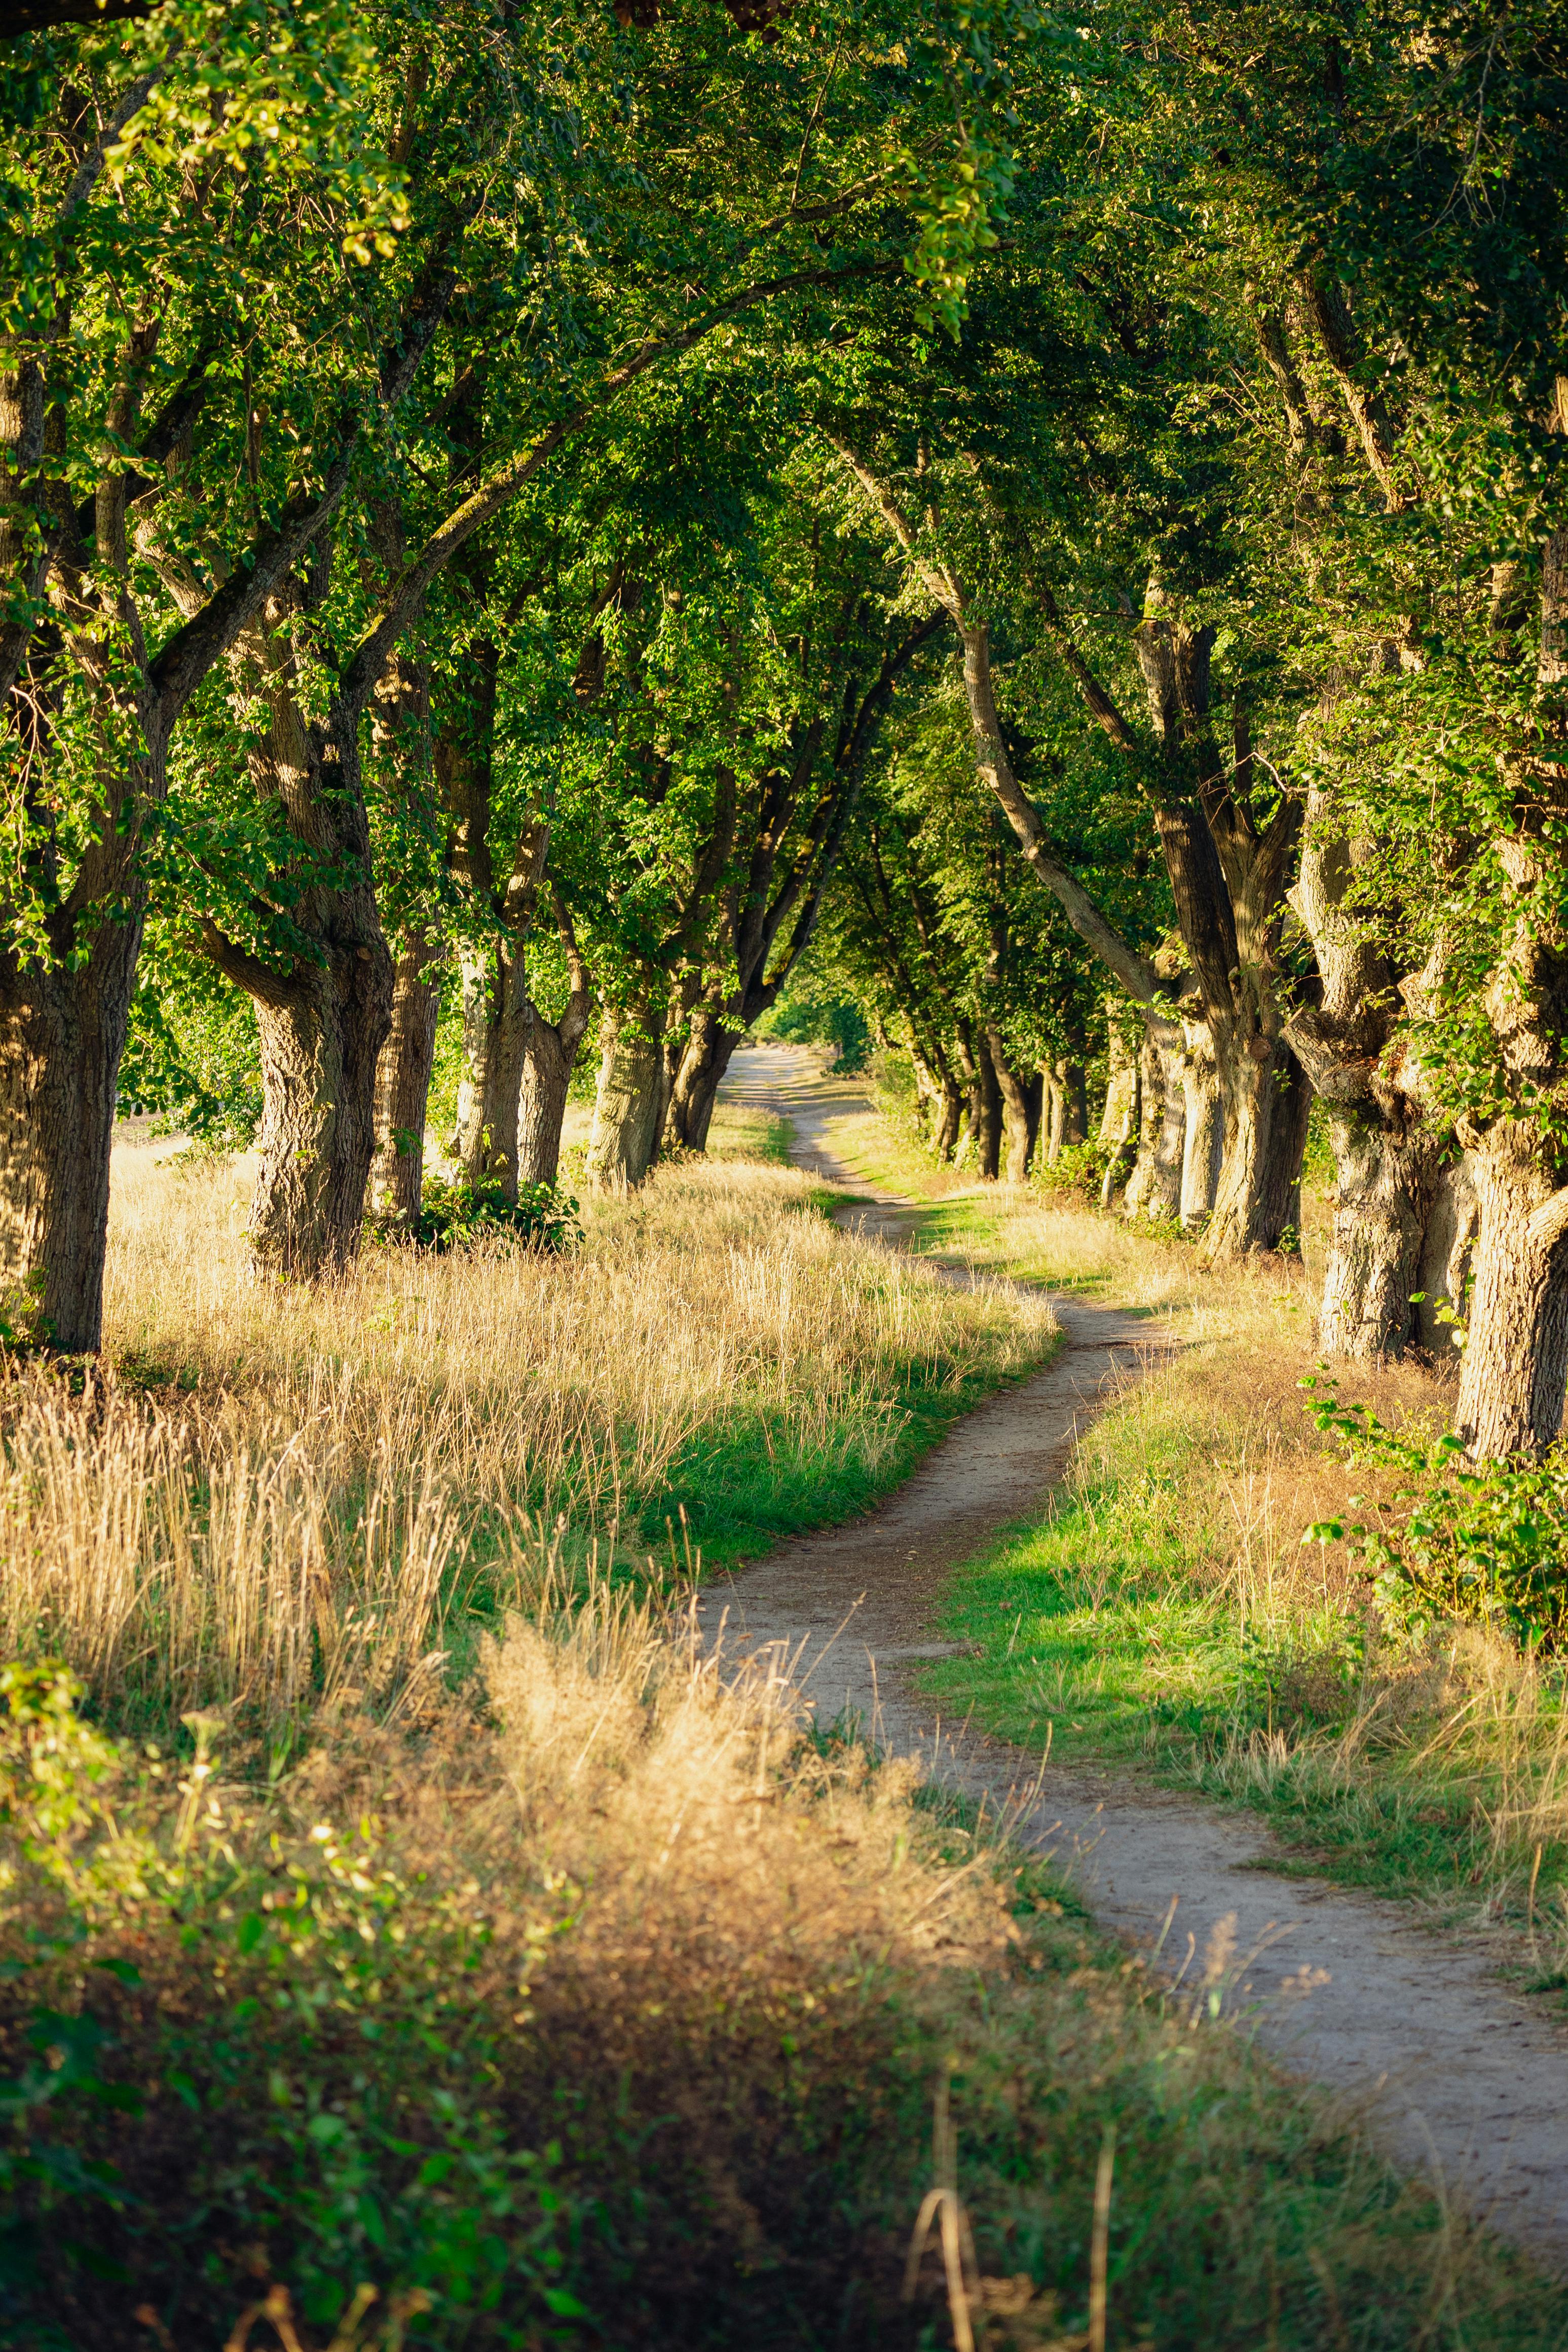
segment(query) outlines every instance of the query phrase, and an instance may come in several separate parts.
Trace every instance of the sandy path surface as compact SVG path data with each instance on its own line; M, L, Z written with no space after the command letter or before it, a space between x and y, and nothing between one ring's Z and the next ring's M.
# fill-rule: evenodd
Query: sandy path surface
M1066 1342L1047 1370L968 1414L896 1494L866 1519L794 1542L710 1588L702 1614L729 1645L795 1655L819 1719L856 1709L887 1748L918 1757L931 1777L1013 1810L1018 1832L1068 1867L1100 1922L1192 1985L1224 1960L1226 2001L1278 2060L1343 2095L1397 2163L1434 2177L1453 2200L1568 2276L1568 2033L1497 1979L1484 1950L1425 1928L1407 1906L1281 1874L1279 1849L1261 1824L1107 1774L1040 1768L1039 1759L944 1721L907 1683L910 1661L952 1654L937 1622L944 1577L1003 1526L1040 1517L1081 1424L1137 1370L1148 1342L1138 1317L1057 1297ZM725 1095L784 1112L795 1128L794 1159L863 1196L840 1222L897 1246L913 1204L867 1189L830 1151L824 1129L856 1108L799 1051L763 1046L737 1055Z

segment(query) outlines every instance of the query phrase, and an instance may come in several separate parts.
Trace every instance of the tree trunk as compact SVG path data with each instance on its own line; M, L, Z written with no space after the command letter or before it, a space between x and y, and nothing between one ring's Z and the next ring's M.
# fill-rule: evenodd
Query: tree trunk
M706 1148L717 1092L742 1034L723 1028L715 1007L700 1003L692 1010L689 1039L680 1058L670 1094L668 1130L670 1142L698 1152Z
M931 1138L932 1148L942 1161L949 1162L952 1160L958 1140L963 1115L963 1097L956 1082L949 1072L942 1077L939 1111Z
M100 1344L110 1170L116 1090L142 930L142 893L137 891L135 911L125 922L101 922L86 961L77 970L11 966L0 1007L0 1273L7 1292L0 1309L19 1336L37 1337L68 1353L96 1351Z
M606 1009L603 1024L601 1060L592 1129L586 1157L586 1171L590 1182L602 1191L624 1192L644 1181L657 1150L665 1112L667 1081L664 1045L647 1007Z
M334 946L326 966L304 965L275 993L256 992L265 1105L258 1142L260 1162L248 1226L252 1246L261 1265L284 1277L308 1279L342 1268L358 1251L367 1181L375 1142L376 1065L391 1018L393 971L390 954L378 936L375 947Z
M1211 1257L1277 1250L1287 1232L1300 1232L1300 1180L1311 1090L1299 1061L1281 1038L1270 1047L1266 1038L1255 1034L1229 1058L1221 1075L1225 1110L1224 1157L1206 1240Z
M469 1182L499 1179L508 1201L517 1196L519 1100L526 1045L531 1021L521 947L509 939L483 950L460 949L464 1055L458 1095L454 1153Z
M1458 1355L1458 1334L1453 1318L1465 1318L1480 1218L1479 1200L1472 1155L1468 1153L1438 1168L1423 1247L1417 1287L1422 1295L1415 1314L1415 1334L1417 1343L1437 1358Z
M531 1004L523 1056L518 1125L518 1172L520 1186L555 1185L558 1181L562 1132L572 1074L588 1020L590 1005L585 983L580 980L559 1023L552 1024Z
M1481 1217L1473 1301L1461 1374L1456 1422L1473 1457L1482 1460L1539 1455L1552 1443L1562 1424L1568 1361L1568 1213L1548 1159L1552 1148L1537 1129L1513 1119L1501 1119L1489 1130L1473 1158Z
M1194 1045L1191 1042L1184 1057L1183 1082L1184 1103L1184 1146L1179 1213L1183 1227L1189 1230L1205 1224L1213 1213L1217 1194L1225 1146L1225 1110L1212 1050L1205 1032Z
M1420 1286L1423 1255L1437 1183L1437 1143L1419 1124L1402 1136L1369 1098L1349 1104L1329 1100L1326 1107L1336 1166L1332 1234L1320 1318L1319 1341L1328 1354L1363 1360L1401 1354L1416 1331L1412 1296Z
M1141 1064L1137 1058L1130 1058L1125 1068L1118 1072L1108 1095L1108 1113L1111 1101L1120 1098L1120 1110L1115 1133L1108 1138L1102 1118L1101 1139L1110 1141L1112 1148L1102 1175L1099 1203L1104 1211L1111 1208L1117 1192L1131 1171L1136 1157L1138 1134L1142 1124Z
M1179 1024L1147 1015L1143 1055L1143 1137L1138 1164L1128 1185L1125 1204L1128 1213L1159 1221L1176 1220L1181 1211L1186 1121L1184 1041Z
M1455 1198L1440 1179L1441 1136L1426 1122L1419 1072L1398 1042L1405 974L1370 939L1355 909L1357 868L1363 867L1371 843L1351 841L1329 795L1314 792L1310 800L1300 873L1289 899L1311 938L1319 975L1319 1002L1300 1006L1286 1032L1326 1110L1336 1164L1332 1232L1320 1318L1320 1341L1328 1352L1360 1360L1398 1355L1417 1336L1442 1333L1428 1304L1424 1322L1412 1300L1424 1288L1429 1230L1440 1195Z
M976 1125L975 1131L977 1172L983 1181L994 1181L999 1175L1002 1138L1002 1094L987 1036L982 1032L976 1034L973 1050L976 1068Z
M1047 1157L1053 1165L1064 1149L1079 1148L1088 1139L1087 1077L1082 1064L1068 1060L1056 1063L1048 1074L1050 1121Z
M371 1206L379 1215L398 1217L412 1230L421 1205L424 1166L424 1146L441 987L438 961L444 955L443 944L432 934L405 945L395 968L391 1028L377 1062L374 1107L375 1145L371 1175Z
M1107 1089L1096 1138L1101 1144L1120 1144L1129 1134L1128 1115L1137 1087L1137 1060L1128 1052L1114 1019L1114 1007L1109 1032Z
M990 1059L999 1094L1002 1128L1005 1150L1005 1178L1009 1183L1021 1185L1026 1181L1032 1140L1027 1087L1006 1061L1005 1045L998 1031L987 1032Z

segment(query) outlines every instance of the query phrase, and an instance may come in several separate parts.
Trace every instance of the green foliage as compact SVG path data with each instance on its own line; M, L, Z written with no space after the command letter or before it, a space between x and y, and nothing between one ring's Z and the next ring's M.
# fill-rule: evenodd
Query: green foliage
M867 1068L871 1055L872 1035L864 1011L857 1001L836 991L831 978L816 967L794 975L777 1003L758 1025L758 1036L791 1043L821 1045L837 1049L836 1076L858 1075Z
M1444 1623L1480 1623L1502 1629L1520 1646L1540 1652L1556 1651L1568 1634L1568 1451L1559 1446L1540 1464L1468 1465L1462 1438L1450 1431L1429 1442L1394 1431L1365 1404L1342 1402L1333 1379L1321 1370L1304 1381L1316 1427L1340 1440L1349 1462L1392 1469L1413 1482L1396 1492L1398 1513L1392 1525L1329 1519L1310 1526L1302 1541L1346 1541L1362 1560L1382 1622L1399 1638L1415 1641Z
M132 1003L120 1076L120 1101L126 1109L154 1111L163 1132L182 1133L217 1150L245 1149L254 1139L262 1117L262 1089L257 1023L252 999L220 978L205 960L173 950L145 955Z
M583 1237L576 1200L544 1183L520 1186L516 1201L510 1200L499 1180L449 1179L428 1173L424 1180L419 1214L411 1234L394 1218L368 1218L366 1236L378 1242L403 1241L435 1253L469 1250L479 1245L519 1246L552 1255L574 1247Z
M195 1718L196 1755L184 1769L105 1739L79 1717L80 1688L58 1668L8 1665L0 1670L0 1818L7 2049L23 2069L0 2086L0 2184L10 2215L0 2246L0 2310L9 2345L58 2343L49 2314L180 2273L224 2327L246 2299L247 2258L219 2247L286 2242L292 2300L308 2323L330 2332L367 2279L378 2282L367 2343L393 2345L426 2312L436 2341L458 2342L504 2298L514 2326L494 2340L511 2345L584 2311L563 2277L575 2218L551 2182L561 2149L510 2146L492 2107L498 2063L537 1955L572 1922L574 1890L563 1883L541 1902L501 1968L509 1998L487 2007L476 1995L498 1967L493 1925L465 1889L439 1890L392 1865L372 1820L346 1837L323 1822L293 1837L259 1836L242 1807L216 1797L209 1721ZM128 2125L164 2148L161 2176L117 2161ZM198 2215L205 2246L193 2263L185 2249Z
M1079 1145L1064 1145L1054 1162L1048 1160L1043 1150L1037 1153L1031 1173L1031 1181L1046 1194L1070 1195L1097 1200L1104 1173L1116 1147L1093 1138Z

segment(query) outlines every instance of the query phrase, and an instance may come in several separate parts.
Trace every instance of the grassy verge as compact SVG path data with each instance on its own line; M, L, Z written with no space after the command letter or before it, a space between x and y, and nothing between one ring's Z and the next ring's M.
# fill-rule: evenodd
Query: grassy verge
M780 1534L864 1509L970 1402L1037 1362L1053 1339L1052 1318L998 1290L955 1291L925 1268L838 1234L819 1213L819 1188L784 1164L779 1123L744 1111L720 1117L711 1158L668 1167L630 1199L584 1202L582 1246L559 1258L491 1247L437 1257L396 1248L367 1251L339 1282L310 1291L258 1286L246 1258L244 1167L186 1166L135 1146L117 1162L106 1318L108 1373L87 1395L71 1396L47 1367L14 1367L0 1398L5 1448L0 1462L0 1640L10 1656L63 1655L115 1721L164 1734L193 1708L225 1707L275 1752L303 1710L355 1693L384 1710L432 1675L461 1679L481 1634L515 1601L519 1559L538 1523L559 1529L568 1558L638 1569L672 1541L679 1572L756 1553Z
M1484 2341L1500 2352L1546 2352L1568 2335L1568 2297L1391 2173L1309 2095L1284 2084L1212 2016L1206 1979L1178 2009L1092 1932L1049 1878L913 1791L907 1770L803 1732L773 1681L726 1687L652 1606L602 1587L563 1611L537 1552L530 1612L487 1657L482 1706L430 1692L395 1731L344 1718L268 1798L225 1785L216 1754L181 1775L84 1726L47 1676L10 1675L0 1695L0 2062L8 2081L0 2336L21 2352L209 2347L588 2347L913 2352L950 2340L949 2286L933 2246L900 2294L912 2221L932 2185L959 2199L974 2240L964 2287L994 2352L1062 2352L1083 2344L1099 2273L1114 2347L1172 2352L1398 2352ZM1105 2180L1104 2255L1095 2253L1099 2180Z
M965 1186L879 1120L847 1113L833 1140L867 1177L920 1197L922 1245L958 1252L996 1271L1142 1307L1150 1315L1151 1357L1142 1378L1089 1430L1047 1522L1017 1529L955 1580L946 1626L967 1654L925 1670L929 1689L1010 1739L1067 1758L1106 1759L1261 1811L1306 1868L1419 1900L1446 1919L1512 1931L1505 1948L1542 1990L1568 1986L1568 1717L1562 1669L1521 1657L1501 1634L1449 1628L1404 1650L1382 1641L1342 1546L1301 1543L1309 1525L1344 1515L1351 1487L1364 1518L1392 1500L1374 1472L1351 1473L1310 1421L1300 1383L1312 1367L1311 1309L1323 1212L1310 1206L1307 1266L1210 1271L1188 1244L1141 1236L1116 1220L1045 1194ZM1343 1383L1390 1423L1444 1426L1449 1392L1440 1378L1409 1366Z

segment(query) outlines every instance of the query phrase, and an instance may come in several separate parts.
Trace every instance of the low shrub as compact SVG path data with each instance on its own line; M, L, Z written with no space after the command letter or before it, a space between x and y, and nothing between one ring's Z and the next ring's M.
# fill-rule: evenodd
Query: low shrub
M1105 1171L1116 1146L1092 1139L1081 1144L1062 1147L1054 1162L1047 1160L1043 1150L1037 1153L1030 1181L1048 1196L1069 1197L1097 1201Z
M576 1246L583 1237L576 1200L544 1183L520 1186L514 1202L498 1180L447 1179L428 1174L424 1180L420 1209L412 1231L396 1216L372 1218L366 1224L375 1240L405 1240L421 1248L437 1253L468 1250L480 1244L509 1244L553 1254Z
M1318 1428L1342 1442L1348 1464L1374 1465L1407 1478L1378 1524L1331 1518L1312 1524L1303 1541L1347 1541L1372 1583L1373 1601L1386 1629L1401 1639L1419 1640L1439 1623L1481 1623L1505 1631L1519 1646L1544 1653L1558 1650L1568 1636L1568 1452L1560 1446L1541 1464L1470 1465L1460 1436L1450 1431L1435 1437L1394 1431L1365 1404L1342 1402L1333 1379L1319 1371L1303 1382Z

